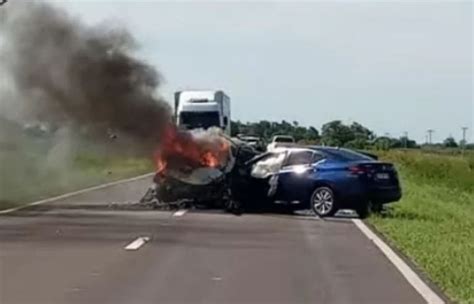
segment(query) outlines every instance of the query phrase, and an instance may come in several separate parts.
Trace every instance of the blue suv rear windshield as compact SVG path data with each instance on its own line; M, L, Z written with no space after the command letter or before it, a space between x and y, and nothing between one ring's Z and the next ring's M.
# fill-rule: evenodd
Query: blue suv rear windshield
M349 161L362 161L373 160L375 159L367 155L350 150L346 149L326 148L319 149L319 150L325 153L329 156L340 160Z

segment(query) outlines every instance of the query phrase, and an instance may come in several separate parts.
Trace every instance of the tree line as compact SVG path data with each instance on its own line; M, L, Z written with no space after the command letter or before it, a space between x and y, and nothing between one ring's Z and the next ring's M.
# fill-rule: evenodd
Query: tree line
M414 140L404 136L398 138L387 136L377 136L375 132L357 122L346 124L339 120L331 121L323 125L320 132L313 126L301 126L297 121L289 122L284 120L280 122L263 120L258 122L250 122L244 123L240 121L231 121L232 136L244 135L248 135L260 137L263 142L269 142L274 135L290 135L294 137L296 142L303 144L312 144L343 147L358 149L372 149L385 150L399 148L420 148L426 146L434 148L456 148L464 145L468 149L474 149L474 145L456 141L453 137L448 137L441 143L429 145L425 144L419 144Z

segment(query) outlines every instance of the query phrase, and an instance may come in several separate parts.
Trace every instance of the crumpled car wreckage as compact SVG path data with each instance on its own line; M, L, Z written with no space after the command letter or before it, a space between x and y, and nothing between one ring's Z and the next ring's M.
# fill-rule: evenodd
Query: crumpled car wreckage
M280 167L284 156L269 157L270 153L258 153L253 147L241 141L228 138L214 130L191 134L172 129L164 139L160 150L156 153L155 158L157 169L152 185L140 202L144 204L150 204L157 208L178 207L182 205L187 205L223 208L230 211L240 211L244 205L265 204L275 192L276 187L271 178Z

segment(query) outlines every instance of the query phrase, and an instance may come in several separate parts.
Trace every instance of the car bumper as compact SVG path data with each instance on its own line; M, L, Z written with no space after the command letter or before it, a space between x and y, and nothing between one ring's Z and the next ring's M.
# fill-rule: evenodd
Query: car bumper
M368 199L373 202L380 203L384 204L398 201L400 200L402 196L402 192L400 188L396 187L398 188L375 189L371 190L368 195Z
M369 201L374 203L385 204L392 203L400 200L402 196L402 190L398 187L392 187L388 188L384 188L368 189L362 193L344 196L340 197L339 201L340 201L341 208L354 208L358 207L362 203Z

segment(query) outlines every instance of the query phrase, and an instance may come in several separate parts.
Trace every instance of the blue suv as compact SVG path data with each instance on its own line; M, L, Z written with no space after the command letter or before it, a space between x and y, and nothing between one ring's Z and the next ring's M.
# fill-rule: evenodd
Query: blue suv
M396 169L391 163L378 161L375 157L348 149L314 146L301 148L286 148L258 156L248 162L250 181L245 187L243 195L250 197L263 199L262 197L272 202L284 202L296 209L312 209L316 215L323 217L332 216L340 209L355 209L362 218L366 216L370 207L379 209L385 204L398 201L401 197L402 193Z

